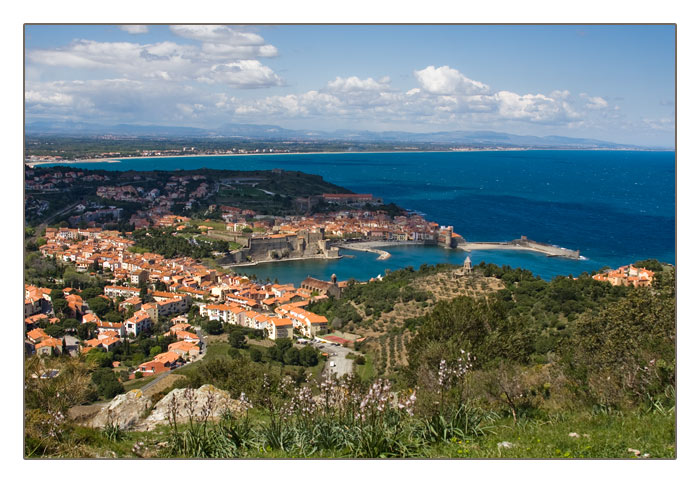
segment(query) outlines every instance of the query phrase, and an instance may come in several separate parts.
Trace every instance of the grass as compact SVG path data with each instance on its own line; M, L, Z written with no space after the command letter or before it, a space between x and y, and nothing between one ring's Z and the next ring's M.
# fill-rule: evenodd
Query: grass
M543 419L523 419L515 425L508 415L496 420L486 435L463 440L453 439L447 442L425 446L418 452L417 457L435 459L460 459L464 458L489 459L637 459L629 449L639 450L641 455L648 454L650 459L672 459L676 457L675 442L675 413L653 413L631 412L612 414L594 414L585 411L577 413L558 413ZM138 456L132 451L135 442L143 442L146 448L142 455L146 457L157 457L158 443L167 440L165 424L149 432L124 432L119 440L112 441L100 430L73 425L66 435L69 453L64 453L61 457L96 457L129 458ZM289 452L263 448L256 442L250 440L251 446L240 453L241 458L304 458L297 448L290 448ZM314 458L340 458L349 456L342 448L314 454ZM261 424L267 419L265 414L253 410L250 414L254 424ZM510 448L498 445L505 442L510 443ZM568 436L575 431L580 437Z
M203 226L208 226L220 231L226 231L226 223L221 221L214 220L210 220L206 221L202 219L191 219L189 224L196 227Z
M230 347L229 343L220 342L216 343L211 343L207 344L207 351L203 359L192 363L189 363L173 371L173 373L184 375L192 374L197 371L197 367L202 364L203 361L221 357L230 358L228 351Z
M529 420L515 424L506 418L499 421L492 434L476 439L461 441L457 440L431 448L427 457L436 458L503 458L514 459L529 458L546 459L595 458L636 459L635 454L628 449L637 450L651 458L675 458L675 414L641 414L633 413L610 415L604 414L577 413L573 414L560 414L549 420ZM512 443L509 449L498 445L504 442ZM571 437L569 433L576 433L580 437Z
M354 365L356 372L362 381L369 381L375 378L374 358L372 353L364 354L365 360L365 365Z
M316 379L320 378L320 375L325 365L326 359L326 358L319 355L318 360L318 364L315 366L308 368L311 372L312 378Z
M228 351L230 347L229 343L218 342L216 343L212 343L207 345L207 352L204 358L204 360L220 357L228 357Z

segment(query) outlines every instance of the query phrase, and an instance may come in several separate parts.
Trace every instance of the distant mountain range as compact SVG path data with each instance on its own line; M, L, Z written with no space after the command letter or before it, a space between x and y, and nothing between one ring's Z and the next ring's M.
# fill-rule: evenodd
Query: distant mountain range
M107 136L145 138L228 138L244 140L279 141L299 141L381 143L459 145L479 147L497 147L608 149L652 149L648 146L643 147L593 139L556 136L547 136L541 137L490 131L446 131L423 133L396 131L338 130L330 132L315 130L293 130L274 125L236 124L226 124L214 129L206 129L189 127L125 124L107 125L68 121L39 121L25 124L25 134L31 136L57 136L78 137Z

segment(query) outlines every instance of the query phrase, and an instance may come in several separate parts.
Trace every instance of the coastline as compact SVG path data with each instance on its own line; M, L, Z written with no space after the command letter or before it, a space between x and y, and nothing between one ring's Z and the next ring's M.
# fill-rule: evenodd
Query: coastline
M412 153L455 153L478 152L499 152L522 151L633 151L674 151L670 149L666 150L652 149L648 150L636 149L621 149L599 148L580 149L572 148L543 148L513 147L511 148L456 149L446 150L396 150L374 151L325 151L303 152L243 153L215 154L197 154L158 156L139 156L104 158L95 158L75 160L53 161L25 161L24 165L32 168L44 165L67 165L87 163L115 163L135 159L169 159L199 157L221 157L287 155L350 154L380 154L399 153L403 154Z
M179 155L157 156L138 156L106 158L96 158L75 160L57 161L47 161L25 162L26 166L32 167L49 164L62 164L99 163L103 162L108 163L121 163L119 162L135 159L170 159L200 157L226 157L249 156L290 155L343 154L376 154L399 153L440 153L463 152L482 152L505 151L519 151L526 150L525 148L499 149L490 149L469 150L404 150L370 151L325 151L303 152L243 153L213 154L195 154Z

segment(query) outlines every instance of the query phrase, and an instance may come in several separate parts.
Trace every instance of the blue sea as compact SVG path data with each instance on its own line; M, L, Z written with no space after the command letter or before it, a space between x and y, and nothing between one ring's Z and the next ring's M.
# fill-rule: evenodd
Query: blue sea
M360 193L369 193L424 215L429 220L454 227L455 231L470 241L507 241L525 235L530 239L581 251L586 260L565 260L527 252L501 251L474 251L469 254L474 265L482 261L525 268L546 279L559 275L579 274L606 266L616 267L649 257L675 264L675 152L619 151L484 151L476 152L344 153L126 159L118 163L81 163L80 168L114 170L170 170L203 168L245 170L286 169L322 175L328 181ZM389 247L392 257L384 261L376 261L376 255L359 252L342 252L354 257L333 261L309 261L266 264L240 269L261 278L296 283L308 275L326 279L335 272L340 280L352 277L362 280L408 265L418 268L423 263L462 263L467 253L438 248Z

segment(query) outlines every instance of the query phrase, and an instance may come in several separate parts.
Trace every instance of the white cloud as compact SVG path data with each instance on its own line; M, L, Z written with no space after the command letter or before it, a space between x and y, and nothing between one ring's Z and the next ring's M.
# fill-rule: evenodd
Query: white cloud
M224 64L219 64L211 66L207 72L201 74L197 79L198 81L211 84L215 83L226 84L233 87L240 88L254 88L274 86L282 84L282 80L273 70L256 60L243 60Z
M486 84L468 78L458 71L447 66L437 68L430 66L414 72L418 86L402 91L393 88L389 77L335 77L317 89L264 97L248 95L234 97L226 88L251 89L285 85L283 79L269 67L254 59L229 59L220 62L204 54L198 46L166 42L150 44L78 41L65 48L53 51L33 51L30 56L33 62L110 69L120 72L120 77L93 81L57 82L27 82L27 113L37 116L52 114L108 120L161 122L166 119L200 122L212 126L235 119L240 122L275 123L283 119L318 118L371 125L429 125L440 129L487 128L496 129L527 123L572 126L601 119L611 109L585 110L584 105L602 99L587 95L573 98L568 90L556 90L549 94L512 92L507 90L490 91ZM239 37L227 29L212 28L181 31L192 38L221 40L224 36L249 42L265 42L252 33ZM195 85L193 81L219 87L210 89Z
M260 35L235 29L227 26L219 25L172 25L169 29L176 35L202 42L202 53L215 58L251 59L257 57L273 57L278 54L277 49L273 46L265 43L264 39Z
M438 68L430 67L414 72L421 87L402 92L392 89L388 78L337 77L327 83L323 90L283 96L274 96L252 100L238 100L235 109L236 114L260 119L270 115L294 118L321 115L376 122L386 122L411 120L433 124L463 122L487 124L508 121L560 124L578 122L580 116L567 100L571 96L568 90L558 90L549 95L539 94L520 94L507 91L489 92L487 84L469 79L456 70L445 66Z
M453 69L448 66L443 66L436 68L431 65L422 70L414 71L414 75L418 81L422 89L432 94L455 94L459 93L468 94L485 93L489 91L489 87L483 83L470 79L463 75L458 70Z
M273 96L262 99L242 103L235 108L236 114L256 114L273 115L300 116L338 114L344 113L343 104L341 100L333 95L313 90L302 94L297 95L293 94L284 96Z
M143 34L148 33L148 27L145 25L121 25L118 27L122 30L131 34Z
M608 102L604 99L601 97L588 97L588 101L586 105L587 108L592 109L603 109L608 107Z
M215 43L204 43L202 46L202 53L214 58L224 58L247 59L258 57L274 57L278 54L277 50L274 46L270 45L254 46L256 45L235 45Z
M499 107L499 114L506 119L524 120L538 122L550 122L559 119L566 119L570 113L564 106L552 97L548 97L542 94L528 94L522 95L507 91L501 91L495 94Z
M266 44L261 36L246 32L240 32L228 27L208 26L172 26L173 31L184 37L205 41L200 46L168 41L146 44L134 42L102 42L81 39L56 49L37 49L27 52L28 66L33 69L38 66L79 68L110 71L121 77L136 79L153 79L175 81L186 81L198 78L205 82L221 82L233 87L265 87L282 84L281 78L268 67L261 64L255 57L271 57L277 55L277 50L274 46Z
M34 90L29 90L25 92L25 102L30 105L34 104L41 105L64 106L70 106L74 101L73 96L59 92L42 92Z
M641 123L646 127L656 131L660 131L673 132L676 126L675 119L670 117L665 118L660 118L654 119L646 118L642 118Z
M554 90L550 95L550 97L557 99L569 99L571 95L570 91L566 90Z
M337 92L380 91L384 91L389 89L390 78L384 77L377 81L372 78L371 77L363 80L356 76L352 76L347 78L337 77L332 81L329 81L326 87L328 91Z
M205 106L211 103L209 99L193 89L174 83L158 81L146 81L117 78L85 81L63 81L32 83L28 85L25 95L25 102L28 118L50 116L80 120L92 120L111 123L122 122L160 122L164 119L170 119L177 103L193 105L198 104Z
M236 30L228 26L220 25L171 25L170 30L177 35L183 37L204 42L216 42L233 44L238 45L261 45L265 42L261 36L253 33Z
M193 59L196 59L196 49L190 46L179 45L172 42L163 42L152 44L142 44L130 42L99 42L88 40L78 40L63 48L52 50L37 49L29 52L28 57L30 62L44 65L74 68L81 68L104 69L114 71L121 75L125 75L133 77L147 77L154 71L168 72L172 76L177 73L184 74L193 66Z

